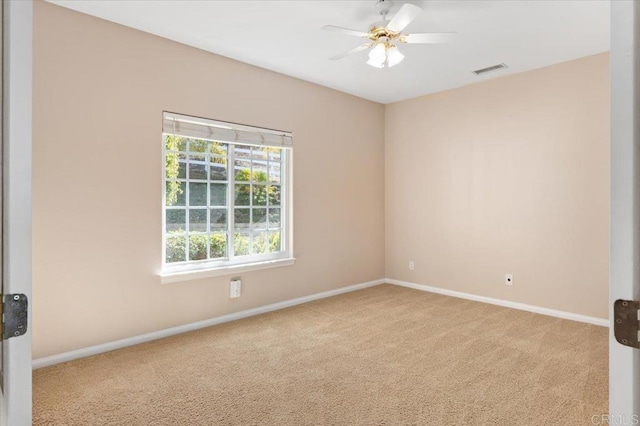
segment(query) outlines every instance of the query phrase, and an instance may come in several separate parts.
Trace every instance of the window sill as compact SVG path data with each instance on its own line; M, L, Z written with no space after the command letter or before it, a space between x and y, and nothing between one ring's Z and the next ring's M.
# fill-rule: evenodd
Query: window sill
M162 284L186 281L228 275L232 275L247 272L286 266L292 266L295 262L295 258L280 259L243 264L239 265L227 266L212 269L196 270L181 272L161 273L160 276Z

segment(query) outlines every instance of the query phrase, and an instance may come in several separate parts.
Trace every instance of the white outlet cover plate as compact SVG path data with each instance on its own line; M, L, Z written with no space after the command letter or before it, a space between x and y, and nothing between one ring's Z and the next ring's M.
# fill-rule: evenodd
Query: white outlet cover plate
M509 286L513 285L513 275L511 274L506 274L505 277L505 284Z
M240 297L241 293L241 280L233 280L231 281L230 282L230 298L236 298Z

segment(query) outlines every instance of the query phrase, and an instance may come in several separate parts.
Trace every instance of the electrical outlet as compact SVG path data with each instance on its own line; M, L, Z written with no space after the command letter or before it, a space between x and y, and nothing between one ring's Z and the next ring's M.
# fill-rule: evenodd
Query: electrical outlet
M235 279L230 281L230 298L236 298L240 297L241 293L241 280L239 279Z
M505 284L509 286L512 286L513 284L513 275L511 274L506 274L505 277Z
M409 261L409 270L413 270L415 269L415 265L414 261Z

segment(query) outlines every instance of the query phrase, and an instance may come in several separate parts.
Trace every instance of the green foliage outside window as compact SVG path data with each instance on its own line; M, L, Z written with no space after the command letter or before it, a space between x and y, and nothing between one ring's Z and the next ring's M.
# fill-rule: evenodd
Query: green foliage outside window
M261 253L276 252L280 251L280 232L272 232L268 233L268 238L266 232L254 236L253 243L253 253Z
M180 157L187 153L209 154L208 158L209 162L227 166L227 146L216 142L186 138L174 135L165 135L166 206L185 205L185 184L178 181L181 170ZM223 233L209 234L195 234L185 235L185 230L181 229L166 233L166 263L222 258L227 257L227 235ZM234 175L236 182L247 182L247 184L236 184L235 203L240 206L266 206L268 199L269 206L281 206L281 189L279 185L269 185L267 172L257 170L252 173L249 169L240 169ZM281 250L281 232L266 231L254 233L252 241L248 233L234 233L234 252L236 256L277 252ZM278 148L266 148L266 152L279 152ZM182 167L183 176L185 166L183 158ZM189 242L189 253L187 253L187 237ZM209 238L209 249L206 245Z
M180 165L179 160L179 156L177 152L168 152L171 151L178 151L182 141L181 137L173 135L167 135L165 143L167 152L165 156L165 170L167 180L166 199L166 204L170 206L175 204L178 200L178 196L183 193L180 182L176 181L178 177Z
M213 259L226 257L226 234L213 234L209 236L205 234L193 234L189 236L189 259L186 259L186 236L178 231L167 234L166 255L166 263L180 262L188 260L196 260ZM210 238L210 256L207 255L207 238Z
M268 179L267 173L263 171L254 171L253 175L249 169L241 169L236 172L235 177L236 182L254 182L253 189L253 206L266 206L268 196L269 198L269 205L280 205L280 187L273 185L267 185ZM249 201L251 197L251 189L250 185L236 185L236 205L244 206L249 205Z
M166 254L166 263L182 262L189 260L196 260L213 259L226 257L226 234L214 234L210 236L210 246L211 256L207 256L207 234L195 234L190 235L189 259L186 258L186 235L180 231L172 232L167 235ZM279 252L281 247L280 243L281 239L280 232L273 232L267 233L265 232L254 236L252 248L250 245L250 239L249 235L238 233L233 234L235 243L234 249L235 255L239 256L251 254L251 247L253 254L275 252Z
M165 135L165 146L166 150L165 157L165 172L167 181L166 198L166 205L171 206L177 203L180 195L184 193L180 182L177 181L180 171L179 151L186 151L188 142L190 152L204 153L208 151L210 155L210 162L225 165L227 164L227 152L225 147L221 143L201 140L195 140L182 137L175 135Z

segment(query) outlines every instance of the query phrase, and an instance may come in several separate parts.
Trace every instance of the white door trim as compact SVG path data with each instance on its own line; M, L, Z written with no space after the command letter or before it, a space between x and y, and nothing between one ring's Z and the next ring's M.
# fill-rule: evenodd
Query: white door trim
M611 178L610 223L610 310L617 299L637 299L640 295L640 108L639 102L640 87L640 4L633 1L611 1ZM632 424L632 416L640 414L640 351L618 344L613 336L613 325L610 329L609 390L610 399L609 411L615 424Z
M31 189L32 103L32 38L33 4L31 0L13 1L4 0L3 4L4 10L4 101L3 105L4 123L4 213L4 289L9 293L24 293L31 302ZM31 328L29 324L26 335L6 340L4 346L5 391L3 397L3 407L2 424L14 426L32 425L31 354ZM29 303L29 320L33 317Z

